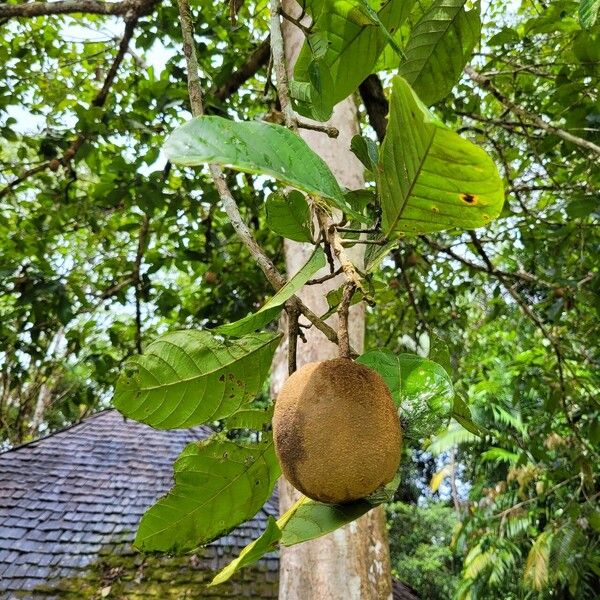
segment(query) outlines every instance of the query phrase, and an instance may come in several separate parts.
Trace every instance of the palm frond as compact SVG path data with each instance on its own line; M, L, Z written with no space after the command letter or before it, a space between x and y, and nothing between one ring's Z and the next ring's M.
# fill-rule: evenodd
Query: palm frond
M549 584L549 566L550 552L554 535L554 532L550 530L544 530L536 539L532 545L526 560L523 578L525 585L537 591L544 589Z

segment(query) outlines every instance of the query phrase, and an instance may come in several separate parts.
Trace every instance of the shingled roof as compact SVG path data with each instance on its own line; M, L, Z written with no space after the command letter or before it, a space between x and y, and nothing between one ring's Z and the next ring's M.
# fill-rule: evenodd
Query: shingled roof
M172 463L186 444L210 435L210 429L203 427L187 430L161 431L124 418L114 410L105 410L68 429L0 454L0 598L47 597L65 589L61 582L79 577L105 557L136 555L131 545L139 520L146 509L172 486ZM264 530L268 515L277 515L277 500L274 495L254 518L204 549L185 564L185 568L210 573L225 565ZM275 552L263 558L254 568L243 570L232 582L228 591L219 586L211 597L232 597L277 598L278 559ZM397 600L416 600L406 587L395 585L394 596ZM143 563L137 560L136 567L143 568Z

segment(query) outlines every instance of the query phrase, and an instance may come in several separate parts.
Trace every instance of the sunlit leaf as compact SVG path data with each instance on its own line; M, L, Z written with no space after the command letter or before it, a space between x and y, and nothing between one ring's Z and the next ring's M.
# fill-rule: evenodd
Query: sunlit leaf
M324 504L302 496L299 500L295 503L273 524L269 522L266 531L256 540L250 544L241 552L239 557L226 566L215 578L211 584L221 583L227 580L240 568L258 560L265 554L274 549L274 545L278 542L285 546L290 546L321 537L361 517L376 505L364 500L342 505L334 505Z
M282 530L281 544L289 546L320 537L360 517L373 508L373 504L366 501L359 501L341 505L333 505L321 503L308 499L299 506Z
M526 560L523 578L526 585L538 591L543 589L547 586L549 576L548 567L550 550L554 533L550 530L546 530L538 536L532 545Z
M437 471L432 477L429 485L432 492L437 492L443 480L447 477L451 475L454 469L452 465L449 464L444 466L441 470Z
M356 90L360 84L373 70L378 57L388 42L386 35L382 30L364 10L361 2L357 0L325 0L321 2L314 2L306 7L316 20L312 30L326 36L329 43L326 54L322 57L323 65L327 67L330 79L323 91L327 98L318 99L319 109L323 110L325 103L329 103L331 108ZM378 17L383 26L392 34L408 14L414 0L388 0L378 12ZM313 60L313 53L310 42L306 41L295 64L294 78L297 83L310 82L310 66ZM312 106L317 100L318 91L311 87L308 98L300 99L296 106L300 113L313 118L319 118L313 113Z
M225 420L225 425L227 429L234 429L238 428L260 430L267 425L270 424L272 419L274 406L272 405L265 409L252 408L239 410Z
M454 393L453 383L445 369L435 362L416 355L404 353L397 355L385 349L368 351L358 358L357 362L366 365L380 374L388 386L394 400L400 409L400 415L405 425L405 436L415 438L428 437L436 432L449 421L452 412Z
M465 0L437 0L412 30L405 50L406 60L401 63L398 73L411 85L421 100L428 105L434 104L446 96L460 77L463 69L469 60L473 50L480 37L481 24L479 16L479 3L469 10L465 10Z
M131 357L127 362L117 383L113 400L114 406L126 416L161 429L188 427L229 416L258 394L269 371L273 355L281 336L276 333L262 333L249 335L235 341L221 341L206 331L175 331L162 336L150 344L144 354Z
M579 17L582 27L589 29L595 25L600 9L600 0L580 0L579 5Z
M306 143L303 139L283 126L264 122L237 122L217 116L201 116L193 119L176 129L166 140L163 149L171 162L184 166L196 166L212 163L246 172L267 175L295 188L330 199L342 210L351 211L335 178L327 165Z
M317 247L305 265L270 299L263 306L260 310L247 316L242 319L235 322L218 327L215 331L224 335L241 336L261 328L278 316L285 302L301 289L314 273L325 266L326 262L325 254L321 248Z
M215 576L209 585L212 586L223 583L231 578L240 569L259 560L267 553L276 549L282 533L275 519L269 515L267 522L267 526L262 535L245 547L237 558L232 561Z
M216 436L200 442L189 444L180 455L174 465L175 487L145 513L139 526L135 541L137 547L145 551L180 552L205 544L222 535L256 514L270 496L280 471L271 439L267 439L259 444L244 446Z
M503 184L494 163L484 150L448 129L433 117L403 78L394 77L388 129L380 154L380 191L382 206L382 229L390 237L420 234L458 227L462 229L476 228L487 224L499 215L504 201Z

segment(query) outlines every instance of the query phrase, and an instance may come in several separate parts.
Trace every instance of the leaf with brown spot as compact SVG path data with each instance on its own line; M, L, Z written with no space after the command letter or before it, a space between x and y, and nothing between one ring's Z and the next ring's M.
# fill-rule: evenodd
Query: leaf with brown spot
M382 229L390 239L410 235L416 235L455 228L472 229L486 225L500 214L504 201L503 183L491 158L484 150L447 128L430 113L404 79L396 76L393 81L388 130L381 150L378 168L380 193L382 206Z

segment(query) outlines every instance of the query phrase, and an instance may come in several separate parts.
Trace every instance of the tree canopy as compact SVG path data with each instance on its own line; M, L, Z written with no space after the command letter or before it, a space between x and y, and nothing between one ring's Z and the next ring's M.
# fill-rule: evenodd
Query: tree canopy
M259 313L274 291L239 236L206 163L226 165L225 181L249 230L276 268L283 272L282 239L313 240L304 191L345 212L349 222L377 230L367 248L367 271L355 296L369 299L365 364L402 373L396 387L408 441L396 500L412 505L432 496L448 506L433 505L424 520L439 524L440 536L427 540L454 582L445 587L427 572L424 536L412 524L410 541L403 540L402 519L414 524L406 504L389 507L392 550L417 562L396 568L427 597L492 598L593 598L600 583L598 481L600 389L598 236L600 152L598 93L600 58L599 2L593 0L478 4L453 0L389 2L382 7L358 2L306 2L313 22L290 84L293 106L304 119L326 120L339 99L356 94L362 136L353 140L354 151L366 167L368 186L360 192L346 194L285 126L288 109L275 84L277 73L271 51L268 2L191 3L205 116L191 121L186 64L177 5L149 0L110 3L62 0L52 3L0 4L0 186L0 424L4 448L70 423L110 403L115 383L128 386L126 360L152 371L152 360L141 352L167 341L166 331L221 328L235 340L226 352L250 352L260 368L246 385L244 400L260 397L253 407L268 405L264 382L280 309L326 260L321 254ZM219 451L238 452L224 436L218 446L189 449L175 465L178 494L193 484L186 469L212 464ZM303 539L292 522L272 524L258 544L264 550ZM262 429L262 413L232 416L231 429ZM436 382L434 392L411 383L411 359ZM188 531L173 538L180 549L197 545L203 538ZM271 458L265 439L253 468L264 471ZM220 403L202 418L222 419L232 413ZM190 415L173 413L177 426L192 424ZM255 157L257 140L273 154ZM342 301L341 292L329 298L333 312ZM319 527L332 517L309 513ZM255 511L256 500L240 508L240 515ZM272 484L278 473L275 466L263 476ZM137 536L152 548L143 524ZM345 36L326 37L342 23ZM225 350L215 349L215 362L222 364ZM424 206L433 187L437 204ZM369 507L354 506L351 519ZM284 196L285 185L301 190ZM453 164L452 177L439 166ZM447 535L454 512L456 527Z

